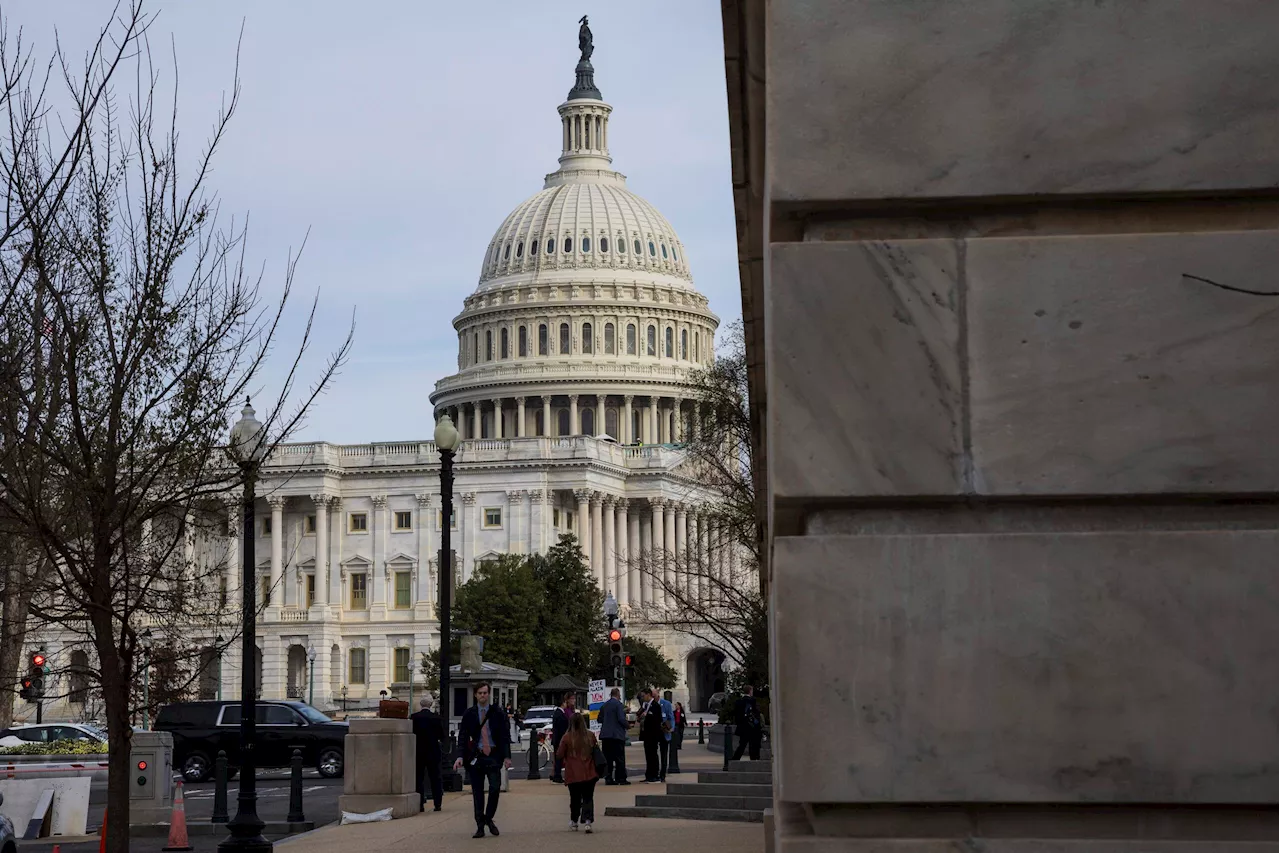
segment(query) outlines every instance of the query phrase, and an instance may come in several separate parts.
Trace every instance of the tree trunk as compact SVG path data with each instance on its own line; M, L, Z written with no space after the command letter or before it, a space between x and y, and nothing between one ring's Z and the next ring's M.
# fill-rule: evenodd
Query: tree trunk
M30 585L25 582L26 567L25 550L11 542L7 547L9 554L4 566L3 589L0 593L0 684L0 730L12 725L17 685L19 681L23 647L25 639L27 618L30 601Z
M131 740L132 731L129 720L130 700L130 673L123 671L126 661L119 654L114 642L115 633L112 629L109 615L95 621L95 637L101 667L102 693L109 739L106 850L110 853L129 851ZM157 784L166 783L157 776Z

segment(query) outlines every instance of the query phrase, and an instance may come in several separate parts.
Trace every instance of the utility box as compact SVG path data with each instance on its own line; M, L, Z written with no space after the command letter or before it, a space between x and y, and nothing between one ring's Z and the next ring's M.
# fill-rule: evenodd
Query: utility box
M168 823L172 813L172 771L173 741L170 732L136 731L132 733L129 781L130 791L130 824L147 824Z

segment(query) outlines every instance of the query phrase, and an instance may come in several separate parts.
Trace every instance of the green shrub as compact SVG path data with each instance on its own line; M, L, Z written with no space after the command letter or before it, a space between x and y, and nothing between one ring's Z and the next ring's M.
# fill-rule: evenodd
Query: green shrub
M105 743L97 743L84 740L73 740L67 739L44 743L28 743L17 746L0 748L0 755L77 755L106 754L109 746Z

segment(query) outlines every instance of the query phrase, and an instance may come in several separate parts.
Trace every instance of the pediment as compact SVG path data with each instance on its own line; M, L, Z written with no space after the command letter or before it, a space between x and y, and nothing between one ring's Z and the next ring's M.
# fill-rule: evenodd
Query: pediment
M418 562L416 558L402 552L398 552L385 560L387 566L411 567L416 566Z

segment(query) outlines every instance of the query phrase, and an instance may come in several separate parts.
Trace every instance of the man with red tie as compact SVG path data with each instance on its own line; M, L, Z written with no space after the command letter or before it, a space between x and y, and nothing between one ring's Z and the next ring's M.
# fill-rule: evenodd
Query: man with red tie
M473 796L474 812L477 828L473 838L484 838L486 827L494 837L500 834L494 820L498 806L501 783L501 767L511 768L509 723L505 711L496 704L490 704L490 684L481 681L474 689L475 704L464 713L459 728L461 756L455 763L455 771L467 765ZM489 788L487 806L484 795L484 784L487 779Z

